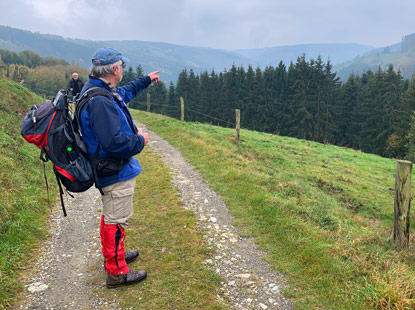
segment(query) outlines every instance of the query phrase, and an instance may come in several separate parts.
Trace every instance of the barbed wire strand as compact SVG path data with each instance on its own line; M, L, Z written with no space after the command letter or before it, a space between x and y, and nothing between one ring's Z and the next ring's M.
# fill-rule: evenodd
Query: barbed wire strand
M380 190L381 190L394 193L396 191L393 189L388 189L374 183L367 180L354 175L346 172L340 169L327 164L328 163L323 162L323 166L324 164L326 167L341 173L341 174L346 175L359 180L372 186ZM297 155L298 154L303 156L307 156L310 161L317 163L322 163L319 161L311 159L307 154L305 154L297 151L293 154Z
M190 109L185 107L184 110L186 111L190 111L210 118L213 119L226 123L230 124L231 125L236 126L236 124L219 118L211 116L201 112ZM177 108L175 107L161 104L157 104L151 103L151 106L159 106L171 108Z
M339 172L345 175L351 176L353 178L357 179L362 182L366 183L380 190L389 192L393 193L396 191L393 189L388 189L369 181L365 179L359 177L352 174L346 173L346 172L332 166L326 165L327 167ZM185 107L184 109L210 118L230 124L235 126L237 124L230 122L226 121L194 110ZM172 108L177 108L175 107L166 105L158 104L152 104L150 105ZM298 152L295 153L300 154L304 156L308 155ZM316 163L320 163L321 162L315 161Z
M359 177L352 174L346 173L346 172L332 166L330 166L326 164L327 167L339 172L343 174L343 175L347 175L360 181L368 184L380 190L389 192L393 193L396 191L393 189L388 189L369 181L365 179ZM195 113L215 119L235 126L235 124L215 117L187 108L185 108L185 110L194 112ZM175 107L159 104L151 104L151 105L167 107L172 108L177 108ZM304 156L308 156L306 154L298 152L295 153L300 154ZM315 161L316 163L320 163L321 162Z

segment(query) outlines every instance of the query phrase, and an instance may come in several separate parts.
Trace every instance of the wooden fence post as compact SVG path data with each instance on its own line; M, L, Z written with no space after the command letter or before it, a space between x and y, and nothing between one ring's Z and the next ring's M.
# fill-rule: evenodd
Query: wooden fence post
M238 109L235 110L236 116L236 143L239 147L240 141L240 110Z
M150 112L150 93L147 93L147 112Z
M15 65L14 66L13 81L17 82L18 80L18 67L19 66Z
M180 97L181 111L181 120L183 123L184 119L184 101L183 97Z
M394 209L394 220L393 237L395 244L399 247L403 248L408 246L409 242L409 220L411 196L411 185L412 165L411 161L399 160L397 161L396 176L395 190Z

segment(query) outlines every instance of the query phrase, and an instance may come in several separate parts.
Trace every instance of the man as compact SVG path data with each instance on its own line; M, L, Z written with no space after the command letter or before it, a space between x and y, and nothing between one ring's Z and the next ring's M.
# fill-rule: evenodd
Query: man
M137 159L133 157L141 151L148 142L148 134L136 129L126 104L140 92L151 84L159 81L158 70L129 83L122 87L115 88L122 78L125 65L129 60L114 48L99 48L93 56L90 76L81 93L81 97L97 87L104 89L111 96L96 95L91 98L81 111L80 121L83 137L90 155L96 156L104 162L111 159L113 163L118 163L118 167L113 174L98 177L103 194L103 207L100 232L101 236L102 251L105 259L105 267L107 272L106 287L111 288L136 283L146 278L146 270L130 270L126 263L134 261L138 256L138 250L124 251L125 230L128 226L128 221L133 214L133 207L132 203L135 186L135 177L142 171Z
M76 97L79 95L84 85L83 81L79 78L77 73L75 71L72 75L72 79L69 82L67 88L70 92L71 91L73 96Z

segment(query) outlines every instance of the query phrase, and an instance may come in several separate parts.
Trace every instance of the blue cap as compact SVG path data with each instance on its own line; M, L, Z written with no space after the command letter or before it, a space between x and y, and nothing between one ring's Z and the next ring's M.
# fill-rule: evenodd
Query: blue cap
M92 58L92 64L98 66L103 65L112 64L120 60L122 60L124 63L129 62L129 59L121 55L123 54L117 50L109 47L105 47L97 50L94 54Z

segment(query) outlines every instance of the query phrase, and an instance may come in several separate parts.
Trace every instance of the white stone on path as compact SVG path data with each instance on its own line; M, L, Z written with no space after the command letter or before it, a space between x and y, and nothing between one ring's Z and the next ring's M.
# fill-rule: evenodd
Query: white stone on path
M34 293L44 291L47 289L48 289L48 285L44 284L40 282L38 282L31 284L28 288L28 290L32 293Z
M239 274L235 276L239 278L240 278L244 280L245 280L249 279L251 275L249 274Z
M263 308L264 310L268 308L269 307L262 303L259 304L262 310Z

